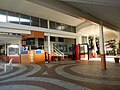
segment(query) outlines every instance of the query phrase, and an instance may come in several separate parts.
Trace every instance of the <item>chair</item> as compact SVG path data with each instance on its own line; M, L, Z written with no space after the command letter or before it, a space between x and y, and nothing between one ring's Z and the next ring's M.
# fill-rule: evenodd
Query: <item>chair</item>
M4 65L4 70L6 73L7 66L10 66L11 70L13 70L12 63L13 58L11 59L10 59L9 63L5 64Z

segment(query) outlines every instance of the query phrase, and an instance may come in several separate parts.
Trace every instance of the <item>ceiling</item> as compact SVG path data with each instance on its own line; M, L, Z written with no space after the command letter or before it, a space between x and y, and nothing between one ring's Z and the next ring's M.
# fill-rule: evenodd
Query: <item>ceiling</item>
M100 20L105 22L119 29L120 29L120 0L59 0L57 1L62 1L82 11L94 17L99 19Z
M0 9L3 9L15 12L23 13L24 14L38 17L43 18L50 20L56 21L62 23L63 23L74 26L79 26L80 29L86 26L84 22L87 22L89 21L80 17L89 17L86 19L89 19L96 22L96 17L99 22L101 20L115 27L120 29L120 0L0 0ZM92 30L91 32L87 30L82 33L86 33L85 32L89 34L96 35L94 34L98 32L96 32ZM112 37L111 35L114 34L112 31L109 33L104 35L106 35ZM88 18L90 17L88 16L95 17L95 19ZM90 23L86 24L89 25L89 24ZM91 23L90 20L89 22ZM83 24L84 23L84 26Z
M52 9L45 7L44 6L33 3L26 0L0 0L0 9L3 9L15 12L18 12L24 14L38 17L50 20L56 21L62 23L68 24L69 25L76 26L85 21L83 20L81 20L77 18L71 16L60 12L58 11L56 11Z
M92 20L96 22L95 20L96 18L100 21L101 20L112 26L117 27L115 28L120 29L120 0L0 0L0 9L4 9L12 11L16 11L21 13L30 15L43 18L50 20L57 21L63 23L67 23L65 24L76 26L85 21L80 18L80 17L84 17L85 15L93 17L95 17L95 19L88 18L86 17L88 19ZM58 9L59 8L64 9L64 14L62 10ZM46 4L42 4L43 1ZM55 8L51 8L53 5L54 7ZM49 6L51 3L51 7ZM76 16L76 17L73 16L77 15ZM78 15L79 17L79 18L77 17ZM81 11L82 13L79 12ZM71 12L72 14L69 13ZM78 12L80 13L75 13ZM83 14L84 13L86 14Z

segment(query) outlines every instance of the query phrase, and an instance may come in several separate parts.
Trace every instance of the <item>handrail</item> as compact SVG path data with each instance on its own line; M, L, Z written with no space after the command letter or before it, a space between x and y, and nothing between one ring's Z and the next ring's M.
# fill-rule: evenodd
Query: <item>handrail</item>
M63 56L63 60L64 58L64 53L59 50L54 44L53 46L53 52L55 50L58 54L59 52L59 56Z
M57 47L53 46L53 49L57 50L57 51L62 54L64 53L60 51Z
M50 47L52 52L53 52L58 56L62 56L64 60L64 55L65 57L64 53L59 50L55 45L51 45ZM47 48L49 47L46 45L42 45L38 47L42 47L42 49L47 50L49 50Z

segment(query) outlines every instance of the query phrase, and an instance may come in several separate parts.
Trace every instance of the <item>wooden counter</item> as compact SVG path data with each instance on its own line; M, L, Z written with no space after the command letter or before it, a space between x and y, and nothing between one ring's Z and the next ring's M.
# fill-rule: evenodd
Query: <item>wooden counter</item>
M21 52L21 63L28 64L32 63L37 64L44 63L45 61L45 55L44 50L27 50L29 51L25 51Z

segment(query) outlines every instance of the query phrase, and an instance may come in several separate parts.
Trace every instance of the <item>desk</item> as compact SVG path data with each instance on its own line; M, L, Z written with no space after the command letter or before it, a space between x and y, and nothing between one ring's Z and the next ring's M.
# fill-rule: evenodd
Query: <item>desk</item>
M37 49L39 50L34 50L22 51L21 54L21 63L28 64L32 63L37 64L44 63L45 61L45 54L43 50L41 50Z

